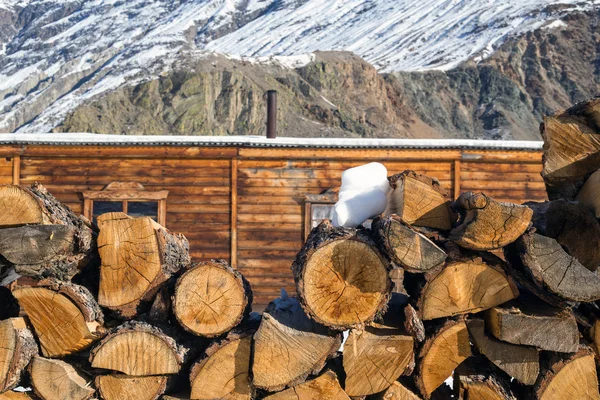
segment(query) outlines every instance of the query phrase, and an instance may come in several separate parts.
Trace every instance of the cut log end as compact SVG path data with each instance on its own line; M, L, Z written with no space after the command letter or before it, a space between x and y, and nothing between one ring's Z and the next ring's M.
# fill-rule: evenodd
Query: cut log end
M43 211L43 207L38 198L27 189L14 185L0 185L0 228L19 226L30 224L48 224L50 221Z
M38 348L32 333L27 327L24 318L13 318L0 321L0 393L13 388L18 384L22 374L33 356L37 354Z
M391 292L391 281L388 274L388 265L370 240L363 234L352 229L332 228L328 221L315 228L303 249L299 254L292 268L294 272L298 293L307 312L318 322L336 329L345 329L361 325L371 321L384 311Z
M482 193L465 192L453 204L453 208L457 210L461 215L460 225L451 230L449 238L463 247L475 250L490 250L499 249L513 242L527 230L534 212L526 206L498 202Z
M266 397L269 400L314 400L318 399L329 400L351 400L341 387L335 374L331 371L327 371L314 379L283 391Z
M48 359L37 356L33 360L30 367L31 383L36 394L45 400L63 399L76 400L83 400L90 399L96 391L90 386L90 382L79 372L69 364L60 360Z
M103 400L158 400L167 388L168 377L164 376L151 376L133 377L125 375L105 375L101 376L97 376L95 380L95 384Z
M185 329L194 334L210 337L218 336L230 330L241 322L244 316L249 315L252 296L249 284L241 274L223 261L213 261L198 264L180 277L176 285L173 308L177 319Z
M510 392L506 384L501 383L498 379L493 376L475 375L470 375L466 376L460 375L458 385L459 399L497 400L517 400Z
M421 398L399 382L395 381L390 387L384 391L372 397L376 400L420 400Z
M225 340L214 343L206 350L205 356L192 367L190 376L191 390L191 399L213 399L248 400L252 398L253 391L250 385L249 375L251 346L252 338L251 333L247 331L244 335L230 334Z
M351 397L369 395L383 391L399 378L406 369L414 364L413 338L400 332L396 329L380 326L376 328L367 328L363 331L355 330L351 331L345 344L343 354L343 365L346 376L345 385L345 391Z

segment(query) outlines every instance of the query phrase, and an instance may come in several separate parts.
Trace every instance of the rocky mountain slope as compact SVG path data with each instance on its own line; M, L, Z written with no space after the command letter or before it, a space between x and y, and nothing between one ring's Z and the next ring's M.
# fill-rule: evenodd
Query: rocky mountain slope
M597 0L580 1L506 0L489 1L459 0L383 1L261 0L161 1L142 0L118 1L0 0L0 130L23 132L76 131L133 134L263 134L265 117L264 92L269 89L279 90L279 129L281 136L458 137L536 139L540 116L600 92L600 73ZM354 51L349 52L314 52L320 49Z

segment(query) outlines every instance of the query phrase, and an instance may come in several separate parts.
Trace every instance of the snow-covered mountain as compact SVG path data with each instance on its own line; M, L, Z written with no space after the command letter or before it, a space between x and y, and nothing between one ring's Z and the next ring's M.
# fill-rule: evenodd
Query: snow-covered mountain
M595 9L600 0L252 0L0 0L0 131L49 132L80 105L125 85L132 85L166 75L215 53L223 53L246 62L276 64L284 68L299 67L314 59L312 52L319 50L340 50L351 51L368 61L381 72L439 70L449 70L468 60L480 61L490 56L506 39L541 28L556 29L564 25L563 18L575 12Z

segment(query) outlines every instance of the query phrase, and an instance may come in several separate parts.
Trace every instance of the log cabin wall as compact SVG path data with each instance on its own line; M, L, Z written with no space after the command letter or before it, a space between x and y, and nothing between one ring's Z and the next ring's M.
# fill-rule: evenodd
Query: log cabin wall
M455 195L463 191L484 191L499 200L520 203L529 200L543 201L546 195L541 177L541 151L461 149L317 148L290 148L230 146L226 147L178 146L125 146L22 145L1 147L0 182L27 185L37 181L43 184L61 201L79 213L83 212L82 190L100 190L112 181L135 181L144 185L147 190L168 190L166 225L171 231L183 233L189 240L193 259L198 261L221 257L235 264L250 281L258 304L265 304L277 295L282 287L293 293L293 279L289 268L304 239L304 197L309 194L318 194L340 184L341 173L348 168L372 161L383 162L391 175L409 169L438 178L443 186Z

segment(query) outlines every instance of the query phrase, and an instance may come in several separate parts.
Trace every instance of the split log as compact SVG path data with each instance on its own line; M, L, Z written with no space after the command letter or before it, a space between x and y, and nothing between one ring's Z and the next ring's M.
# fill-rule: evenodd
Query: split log
M493 376L477 375L469 375L467 376L461 375L459 379L459 394L458 398L468 400L474 399L481 400L517 400L510 392L506 385L499 382L497 378Z
M22 392L8 391L10 392L0 393L0 400L28 400L33 399L26 392Z
M277 391L303 382L309 375L318 373L324 367L326 360L338 350L342 341L342 333L332 334L326 328L317 324L306 315L297 300L289 297L283 292L282 297L270 303L264 312L259 329L254 336L253 361L252 367L253 385L258 388L270 391Z
M104 375L95 377L95 384L103 400L158 400L167 388L168 377L164 376L149 376L133 377L125 375Z
M502 304L517 297L519 293L517 288L511 277L504 272L504 262L491 254L481 253L482 254L454 256L441 271L420 275L412 275L407 278L407 287L410 287L409 293L416 301L416 308L421 319L426 320L477 312Z
M419 358L417 363L418 369L416 375L416 383L422 395L426 398L430 398L431 394L449 377L452 375L452 371L472 354L469 339L467 327L464 321L449 321L437 330L425 341L424 345L419 353Z
M583 346L578 352L568 357L562 357L555 353L549 353L535 388L537 398L541 400L558 399L600 399L600 395L598 389L598 381L595 362L592 350Z
M404 268L392 268L389 272L389 277L392 283L392 293L402 294L406 294L406 291L404 287Z
M53 358L75 353L87 348L105 334L103 313L91 293L84 287L70 283L60 282L53 280L44 280L34 287L17 287L13 292L30 321L40 342L42 354L47 357Z
M408 332L414 337L417 342L421 342L425 340L425 329L422 321L419 317L417 311L408 303L404 309L404 321L403 325L407 332Z
M537 288L534 293L547 292L560 298L573 301L591 302L600 299L600 278L593 272L584 267L578 260L568 254L556 240L538 234L531 230L503 250L506 258L514 269L523 272L524 278L531 281Z
M230 332L225 339L214 342L207 348L202 358L194 364L190 372L191 398L196 399L248 400L253 398L253 391L251 387L249 375L252 337L257 328L250 329L236 330Z
M344 346L343 355L343 365L346 376L345 385L345 392L352 397L369 395L380 392L386 389L403 374L406 370L414 365L413 338L399 330L381 325L376 325L372 327L368 327L363 330L351 330Z
M136 315L141 302L150 301L165 282L176 272L190 263L189 246L187 239L183 235L171 233L149 217L133 218L123 213L106 213L97 218L100 231L98 238L98 246L101 260L100 281L98 300L99 304L117 312L122 318L130 318Z
M327 371L314 379L298 385L283 391L266 397L269 400L314 400L318 399L327 400L348 400L350 399L341 387L335 374L331 371Z
M23 318L13 318L0 321L0 394L17 386L23 372L29 363L32 357L38 352L38 348L32 333L27 327Z
M590 210L596 218L600 218L600 170L597 170L590 175L585 182L577 194L575 200L582 204Z
M539 374L539 353L537 349L530 347L520 346L493 339L486 335L484 321L479 319L467 320L467 326L473 340L473 344L478 350L484 356L498 367L520 382L526 385L533 385L536 381Z
M579 345L579 332L576 320L572 312L568 309L557 309L539 304L531 305L520 303L510 303L505 307L498 307L488 310L485 315L487 331L502 341L522 345L534 346L542 350L558 352L577 352Z
M400 383L396 381L392 383L390 387L384 391L374 396L373 395L374 400L418 400L422 399L405 386Z
M450 232L450 239L465 248L476 250L491 250L501 248L514 241L526 231L532 219L533 211L525 206L507 203L501 203L482 193L465 192L461 194L457 200L451 206L460 213L459 225Z
M542 176L546 184L550 200L562 198L570 200L574 198L588 175L600 168L600 126L598 122L600 118L600 96L581 103L566 110L544 118L540 131L544 141L544 148Z
M574 257L590 271L594 271L598 268L600 261L600 224L593 214L581 204L568 202L564 200L556 200L542 203L530 202L524 203L534 211L533 224L538 234L555 239L569 255Z
M84 400L89 399L95 394L95 390L90 386L92 384L86 378L71 365L63 361L36 356L31 363L30 369L31 383L35 393L44 400L53 400L57 399L72 400Z
M223 260L211 260L213 261L200 263L184 273L178 280L176 285L173 304L174 314L184 329L194 334L209 337L216 337L229 331L240 323L244 317L250 313L252 300L252 293L250 285L240 272L234 269Z
M10 228L0 230L0 254L16 266L16 273L38 279L50 277L68 281L85 265L94 257L95 241L94 234L87 221L77 216L67 207L58 202L42 185L35 184L28 188L11 185L0 185L0 228ZM27 224L35 224L44 226L22 226Z
M130 376L169 375L178 373L187 356L188 349L180 345L170 336L165 333L159 328L143 322L131 321L116 328L109 334L91 351L90 360L93 368L100 368L120 372Z
M346 228L335 228L326 220L311 232L304 246L296 258L292 266L297 292L302 305L306 312L319 323L340 330L361 326L372 321L377 317L383 314L391 293L391 281L388 274L388 265L365 230Z
M424 235L403 222L396 214L391 216L382 218L376 218L373 222L371 229L373 231L383 253L387 255L392 262L410 272L425 272L442 266L447 257L446 253Z
M405 222L410 225L426 227L443 230L450 230L456 218L450 207L451 202L449 193L441 187L438 180L408 170L388 178L392 187L392 191L388 205L384 215L396 214Z

